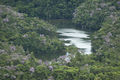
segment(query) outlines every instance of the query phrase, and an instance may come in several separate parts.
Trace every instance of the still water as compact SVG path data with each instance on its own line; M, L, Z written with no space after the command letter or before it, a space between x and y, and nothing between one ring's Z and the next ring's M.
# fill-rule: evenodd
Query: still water
M85 31L80 30L73 28L67 28L67 25L66 28L60 28L57 30L57 34L58 32L60 37L59 38L59 39L65 41L65 45L67 46L72 45L76 46L79 50L80 52L84 52L86 54L90 54L91 52L91 41L89 35L89 33Z
M82 30L76 28L74 24L72 24L72 21L68 20L61 19L57 20L50 20L49 22L54 25L58 27L57 30L58 35L59 33L59 39L64 41L66 46L73 45L78 48L80 52L84 52L86 54L90 54L91 52L91 41L89 36L90 32L89 32Z

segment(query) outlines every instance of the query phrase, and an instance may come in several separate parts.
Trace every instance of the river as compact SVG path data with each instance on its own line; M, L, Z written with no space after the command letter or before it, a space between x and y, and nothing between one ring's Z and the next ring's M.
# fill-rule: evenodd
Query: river
M56 20L52 21L53 24L57 26L58 26L57 32L59 35L59 39L64 41L66 46L73 45L78 48L80 52L82 52L86 54L91 54L91 41L89 36L90 32L89 32L82 30L76 28L75 25L72 24L71 21L65 20Z

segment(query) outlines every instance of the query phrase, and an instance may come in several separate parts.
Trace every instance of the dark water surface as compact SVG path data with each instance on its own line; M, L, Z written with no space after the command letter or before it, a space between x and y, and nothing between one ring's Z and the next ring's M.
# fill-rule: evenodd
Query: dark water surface
M71 21L67 20L53 20L49 22L57 26L58 27L57 32L59 35L59 39L65 41L65 45L67 46L72 45L76 46L79 50L80 52L84 52L86 54L90 54L91 52L91 41L89 36L90 32L85 31L78 29L76 29L75 25L73 25Z

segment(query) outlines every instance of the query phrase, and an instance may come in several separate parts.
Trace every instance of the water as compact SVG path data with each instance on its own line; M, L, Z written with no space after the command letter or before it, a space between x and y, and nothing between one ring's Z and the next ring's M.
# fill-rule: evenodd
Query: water
M49 22L54 25L58 27L57 32L59 35L59 39L65 41L65 44L66 46L73 45L78 48L80 52L84 52L86 54L90 54L91 52L91 41L89 35L90 33L89 32L78 29L76 29L75 24L74 26L70 20L58 19L60 20L50 20Z
M65 41L65 45L67 46L72 45L76 46L79 50L80 52L84 52L86 54L90 54L91 52L91 40L89 40L90 36L89 38L88 32L80 30L73 28L59 28L57 31L58 34L59 32L59 39Z

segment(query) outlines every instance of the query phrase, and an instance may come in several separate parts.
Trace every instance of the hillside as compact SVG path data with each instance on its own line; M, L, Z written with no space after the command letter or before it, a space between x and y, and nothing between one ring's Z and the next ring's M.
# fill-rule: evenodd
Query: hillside
M14 7L15 7L18 12L20 12L28 14L30 16L35 17L39 17L43 19L71 19L73 14L71 13L73 13L75 8L81 3L85 1L86 0L59 0L61 1L57 0L20 0L22 1L18 0L11 0L13 1L7 0L0 0L1 3L0 4L7 5Z
M119 1L115 0L116 1L111 1L95 0L90 0L83 3L75 10L73 21L76 25L80 25L77 27L83 28L81 29L86 29L94 31L93 35L91 35L92 37L92 41L93 49L92 47L93 52L96 57L95 60L97 60L104 63L109 64L115 65L115 63L120 64L116 61L119 61L119 49L120 43L119 45L120 29L120 23L119 25L120 17L120 5ZM94 4L96 5L93 5Z
M22 14L15 11L11 9L11 7L2 6L1 4L0 9L1 13L0 14L0 37L1 35L0 40L2 42L7 42L11 44L22 46L23 46L24 50L27 51L35 53L36 58L37 57L41 55L45 55L44 56L49 53L50 55L52 54L56 54L58 55L63 54L65 53L65 49L64 45L61 41L60 42L56 36L57 35L55 31L57 29L54 26L41 20L38 18L31 18L24 15L26 14Z
M86 1L80 0L69 0L71 1L65 0L60 1L52 0L39 0L35 1L31 0L26 0L22 1L16 0L12 0L12 4L10 0L6 0L2 1L0 0L0 4L5 4L0 6L0 80L119 80L120 78L120 42L119 44L120 38L120 1L116 0L84 0ZM64 42L59 40L56 31L56 26L52 25L46 21L41 19L72 19L73 22L79 29L91 31L92 32L91 36L92 48L92 54L79 53L77 48L73 46L68 47L64 45ZM66 59L66 53L70 53L73 55L68 55L69 59ZM37 10L41 10L40 12ZM46 6L48 7L43 7Z

